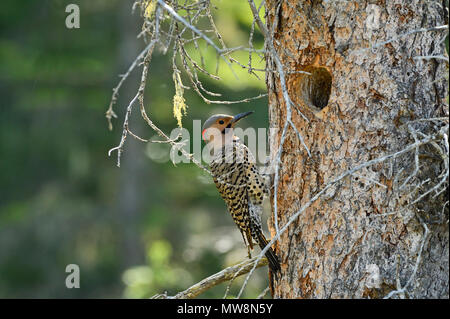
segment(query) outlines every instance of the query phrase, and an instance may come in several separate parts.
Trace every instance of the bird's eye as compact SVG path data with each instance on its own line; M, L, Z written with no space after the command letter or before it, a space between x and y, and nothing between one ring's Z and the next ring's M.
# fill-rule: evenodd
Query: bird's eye
M224 124L224 122L225 121L221 120L220 119L219 124L223 125L221 124Z

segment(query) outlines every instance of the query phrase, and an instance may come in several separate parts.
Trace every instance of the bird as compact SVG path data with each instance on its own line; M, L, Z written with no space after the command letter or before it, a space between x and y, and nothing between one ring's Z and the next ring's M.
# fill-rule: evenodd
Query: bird
M202 129L202 138L210 148L211 156L210 168L214 183L225 203L231 216L241 233L247 247L249 259L254 245L253 240L263 249L267 246L268 242L262 231L261 218L263 200L269 193L264 178L260 173L256 165L254 156L248 148L233 132L233 128L238 121L253 113L249 111L232 116L224 114L214 114L204 122ZM281 270L278 257L270 246L265 254L270 268L274 274Z

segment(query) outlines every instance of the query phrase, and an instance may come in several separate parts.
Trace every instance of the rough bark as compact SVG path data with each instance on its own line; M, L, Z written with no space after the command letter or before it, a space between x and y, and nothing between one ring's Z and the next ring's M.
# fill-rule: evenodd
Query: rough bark
M266 18L268 29L274 30L275 46L285 68L292 71L309 71L311 76L292 72L286 76L287 87L292 101L309 120L303 119L296 110L292 110L293 121L311 153L309 157L293 129L288 129L281 158L278 191L278 223L280 227L331 180L356 165L400 150L415 140L404 124L415 119L449 116L445 98L448 94L448 65L442 60L414 60L414 56L445 55L445 47L440 41L448 31L417 32L402 36L412 30L448 24L440 1L348 1L290 0L282 1L277 13L278 1L266 0ZM274 297L289 298L380 298L406 284L413 274L422 242L423 252L414 277L406 292L394 297L427 298L448 298L449 276L448 206L443 208L449 189L436 198L427 196L416 205L406 206L418 195L409 188L400 190L400 185L415 169L414 151L397 158L374 165L342 180L330 189L299 216L278 241L276 249L282 264L282 276L274 285ZM277 73L268 72L266 78L269 94L269 119L271 127L282 128L286 117L286 107ZM442 161L424 155L421 147L421 167L416 179L436 181L441 172ZM280 144L281 128L270 142L273 159ZM273 57L267 53L267 68L276 70ZM429 229L429 235L424 242L425 224ZM275 235L273 219L269 226ZM380 45L391 38L396 40Z

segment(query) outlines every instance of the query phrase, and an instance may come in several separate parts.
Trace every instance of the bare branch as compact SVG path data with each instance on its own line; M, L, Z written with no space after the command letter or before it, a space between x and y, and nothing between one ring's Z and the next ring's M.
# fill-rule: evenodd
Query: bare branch
M417 56L412 59L419 60L419 59L428 60L435 59L447 61L445 62L449 63L449 57L448 57L441 55L429 55L427 56Z
M169 299L192 299L196 297L206 291L222 283L233 279L244 274L248 273L252 267L257 268L268 265L268 260L264 257L259 259L255 258L246 260L236 265L226 268L219 272L215 274L204 279L198 283L179 293L172 297L164 296ZM161 297L161 295L156 295L157 297Z
M378 48L395 41L413 34L424 32L437 31L447 30L448 29L448 25L441 25L443 26L438 26L427 28L422 28L411 30L407 32L397 35L385 41L379 42L370 46L369 48L363 49L362 50L372 49L372 51Z
M112 117L117 118L117 116L114 111L113 108L114 105L117 101L118 94L120 89L122 85L134 69L140 60L146 55L148 51L152 50L156 43L157 42L151 41L146 47L136 58L132 63L128 69L125 74L121 75L121 79L115 88L113 88L113 92L108 110L106 112L106 117L108 121L109 129L110 130L114 129L113 128L112 123L111 121Z
M168 5L162 0L157 0L158 4L162 6L165 10L177 20L184 24L185 26L201 37L210 45L220 54L224 52L224 51L217 46L214 42L194 26L184 19L184 18L177 14L177 13L172 7Z
M422 254L424 246L429 236L429 229L426 224L422 221L422 225L424 229L424 232L419 251L413 271L410 277L406 283L402 288L398 287L399 289L392 291L387 295L383 299L388 299L397 294L403 294L407 291L406 290L411 284L415 277L422 258ZM400 283L398 279L398 286L400 286ZM420 219L419 215L417 217Z

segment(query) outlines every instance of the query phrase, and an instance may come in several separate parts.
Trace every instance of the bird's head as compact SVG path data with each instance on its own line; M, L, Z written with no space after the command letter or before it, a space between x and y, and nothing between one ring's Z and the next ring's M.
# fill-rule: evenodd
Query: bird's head
M223 142L226 136L233 136L232 130L237 122L243 118L253 113L253 111L238 114L234 116L227 115L223 114L217 114L212 116L206 120L202 128L202 139L207 143L212 141L217 142L214 141L214 137L220 134L221 138L220 141Z

